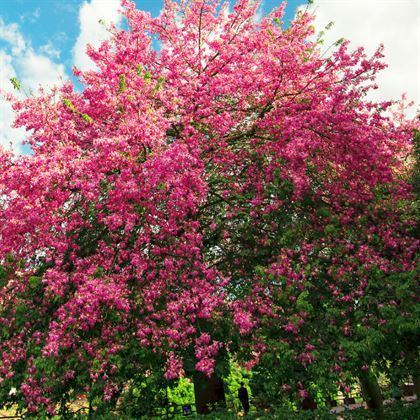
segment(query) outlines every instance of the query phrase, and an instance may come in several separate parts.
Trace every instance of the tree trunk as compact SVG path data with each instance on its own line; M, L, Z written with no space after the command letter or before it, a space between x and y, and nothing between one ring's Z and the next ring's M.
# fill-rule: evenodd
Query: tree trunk
M413 366L412 375L414 386L415 393L417 396L417 398L420 398L420 367L418 363L417 362L417 355L415 350L410 350L407 355L408 360L409 360L411 365Z
M210 378L200 372L196 372L194 375L194 389L196 408L198 414L207 414L210 412L214 405L219 405L224 406L226 405L223 380L214 373Z
M362 390L362 393L369 409L374 411L376 419L380 420L384 419L383 400L380 388L377 379L374 374L369 371L363 371L359 373L359 378Z
M317 404L314 398L310 395L309 396L303 399L300 403L300 407L304 410L316 410L317 408Z
M413 379L414 383L415 391L416 394L418 399L420 399L420 377L417 375L415 375Z

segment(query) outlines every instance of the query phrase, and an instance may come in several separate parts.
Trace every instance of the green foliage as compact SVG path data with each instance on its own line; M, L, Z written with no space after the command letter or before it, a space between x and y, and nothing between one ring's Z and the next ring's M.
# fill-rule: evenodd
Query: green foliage
M313 307L309 302L308 300L309 296L309 292L307 291L303 291L305 292L300 293L296 301L296 306L299 311L304 311L311 312L313 311Z
M420 419L420 404L419 400L414 401L416 402L411 403L407 403L402 401L391 404L385 407L385 416L384 416L386 420L399 420L403 419L418 420Z
M399 401L385 406L384 411L384 420L420 420L420 404L417 400L413 403L408 403L404 401ZM347 410L342 413L341 416L344 420L355 420L368 419L372 420L376 419L375 414L373 412L363 408L359 408L354 410Z
M141 349L136 349L134 341L133 348L134 353L131 353L129 357L134 359L136 352L140 362L142 359L146 366L148 363L151 369L136 372L135 366L123 365L128 369L125 373L129 379L125 386L125 390L121 396L120 410L121 414L125 418L140 418L143 416L148 419L151 415L161 412L164 408L168 406L168 381L163 378L163 372L159 369L154 368L149 364L152 360L147 352Z
M328 218L332 215L331 214L330 210L326 207L320 207L317 211L318 216L322 218Z
M191 380L187 378L180 378L179 380L167 389L168 395L168 402L178 405L189 404L194 403L195 398L194 393L194 388L193 384Z
M270 411L250 411L246 417L246 419L261 420L289 419L298 420L336 420L336 416L332 414L326 409L320 409L313 411L296 411L286 406L280 406L275 409ZM213 420L233 420L238 418L237 414L231 411L221 410L205 416L196 416L199 418Z
M7 276L6 269L2 266L0 264L0 288L4 286L6 284L7 280Z
M252 371L249 371L242 367L238 365L235 361L231 359L229 363L229 375L224 379L225 387L225 391L228 398L229 396L233 399L237 399L237 392L242 382L243 382L250 392L249 385L250 381L252 378ZM250 399L252 399L252 393L250 393Z

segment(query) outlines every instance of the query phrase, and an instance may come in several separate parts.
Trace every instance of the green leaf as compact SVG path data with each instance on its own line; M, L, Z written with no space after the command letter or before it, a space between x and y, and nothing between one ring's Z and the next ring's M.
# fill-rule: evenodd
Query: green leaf
M63 101L63 105L68 109L73 112L76 112L76 109L74 105L71 100L70 100L66 98L64 98Z
M325 234L328 235L334 235L336 228L335 230L335 226L334 226L330 224L330 225L325 226L324 231Z
M99 278L103 276L104 272L104 271L103 267L98 266L94 274L92 275L96 278Z
M36 276L31 276L28 281L31 288L36 288L41 282L41 278Z
M138 76L142 76L143 72L143 66L141 64L137 64L136 67L136 72Z
M298 297L296 301L296 306L298 310L302 311L311 312L313 308L311 304L306 300L309 296L309 292L307 291L303 291Z
M159 76L157 80L157 83L155 87L155 91L159 91L163 88L164 82L165 80L163 76Z
M21 89L21 85L19 81L16 77L12 77L11 79L10 77L10 81L12 84L14 89L18 90L19 92Z
M86 114L82 114L82 117L85 122L91 124L93 123L93 119L90 116Z
M341 45L345 40L345 38L341 38L337 40L334 45L337 46Z
M150 83L151 79L151 73L148 71L147 70L143 77L144 80L146 85L148 85Z
M255 268L255 273L259 276L263 277L265 274L265 270L263 266L257 265Z
M332 22L331 20L325 27L326 30L330 30L334 24L333 20Z
M125 74L121 74L119 77L119 88L117 94L120 94L127 90L126 79L126 78Z
M324 207L318 209L317 213L319 217L323 218L327 218L331 216L331 214L328 208Z

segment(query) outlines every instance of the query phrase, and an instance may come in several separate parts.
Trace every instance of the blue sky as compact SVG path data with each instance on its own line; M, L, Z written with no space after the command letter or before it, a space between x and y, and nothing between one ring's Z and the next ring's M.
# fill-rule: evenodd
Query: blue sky
M0 91L11 91L10 77L17 77L28 91L36 92L40 85L47 87L71 78L73 64L82 70L93 68L93 64L85 54L86 43L96 46L108 35L103 26L98 24L98 19L122 25L121 17L118 13L120 0L0 0ZM316 0L309 8L315 15L314 26L319 32L331 21L336 23L325 36L325 49L336 40L343 37L350 40L352 47L365 46L368 53L372 53L382 42L385 46L385 60L389 66L378 78L379 89L370 95L373 100L399 99L402 93L407 92L408 98L416 103L409 113L413 117L420 103L420 59L420 0ZM21 143L27 134L22 130L11 128L14 116L11 106L0 97L0 146L11 148L20 153L29 149L22 149ZM154 17L159 13L163 0L136 0L137 8L150 11ZM286 24L294 15L298 6L306 5L308 0L288 0L285 19ZM281 4L281 0L262 0L260 13L264 14Z

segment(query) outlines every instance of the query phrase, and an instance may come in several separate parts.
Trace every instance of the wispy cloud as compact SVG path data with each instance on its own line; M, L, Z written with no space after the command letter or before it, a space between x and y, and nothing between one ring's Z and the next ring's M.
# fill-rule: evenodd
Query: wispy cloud
M25 131L22 129L17 129L10 127L14 119L14 113L9 103L8 103L0 98L0 145L8 149L10 148L16 152L21 152L21 142L25 135ZM12 57L3 50L0 50L0 90L6 91L10 89L10 77L16 77L16 71L12 64Z
M0 17L0 40L6 43L4 48L0 50L0 90L4 92L12 91L12 87L10 82L10 78L17 77L26 91L31 91L36 93L40 85L46 88L51 88L54 84L59 84L67 78L64 65L53 61L51 57L57 54L52 45L41 47L40 53L36 52L32 47L30 42L25 39L20 31L18 24L14 23L6 24ZM0 145L7 148L10 147L18 153L22 152L22 142L26 135L25 130L21 129L12 128L12 124L14 119L14 113L9 103L0 97Z
M20 16L20 21L24 23L26 22L33 23L34 23L40 18L41 14L41 10L39 7L34 10L30 12L24 14Z
M64 65L55 63L47 56L35 53L31 48L24 54L15 58L18 74L22 85L35 92L40 86L47 88L51 88L55 84L61 84L61 81L66 78Z
M400 99L402 93L407 93L409 99L415 101L417 108L420 104L420 63L419 59L420 43L420 2L416 0L315 0L313 5L308 9L316 14L315 27L319 32L331 21L335 22L333 26L325 35L325 48L342 37L349 39L353 48L363 45L370 54L382 43L385 48L385 58L388 68L382 71L377 80L379 89L371 93L371 99L378 100Z
M19 30L17 23L6 24L0 16L0 40L4 41L10 45L13 54L16 55L21 53L25 49L26 45L25 41Z
M104 27L98 20L102 20L108 24L112 22L118 26L123 18L118 12L120 8L120 0L92 0L89 2L84 2L81 6L79 12L80 33L73 48L73 57L75 66L83 70L93 69L95 65L86 54L86 46L89 44L95 47L99 46L102 41L110 37L110 35Z
M52 58L54 58L59 59L61 54L60 50L56 48L50 40L46 44L42 45L39 49L40 52Z

